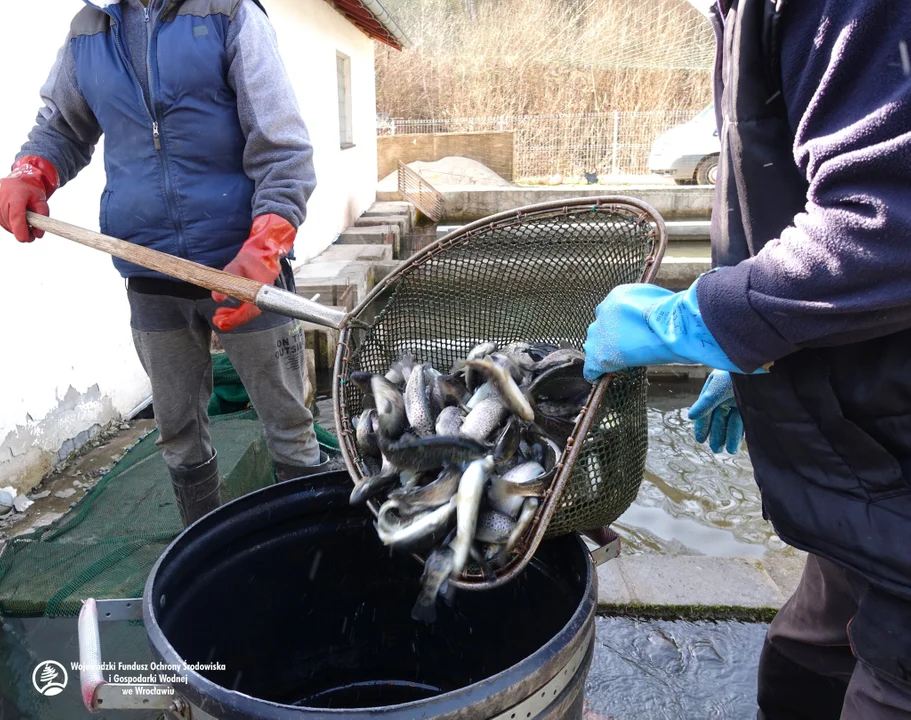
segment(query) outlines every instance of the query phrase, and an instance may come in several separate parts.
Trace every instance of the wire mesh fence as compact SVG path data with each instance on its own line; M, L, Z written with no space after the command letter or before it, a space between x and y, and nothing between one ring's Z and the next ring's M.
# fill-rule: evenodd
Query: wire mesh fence
M581 114L562 114L497 117L415 119L387 118L377 122L378 135L495 131L511 131L515 133L515 177L521 179L559 175L582 178L585 174L608 175L645 175L649 173L648 158L655 140L662 132L693 119L699 112L695 110L663 110L659 111L617 111Z

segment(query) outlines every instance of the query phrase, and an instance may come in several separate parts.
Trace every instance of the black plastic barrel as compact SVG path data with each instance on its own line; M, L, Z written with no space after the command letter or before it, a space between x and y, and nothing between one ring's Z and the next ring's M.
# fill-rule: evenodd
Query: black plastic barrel
M198 713L220 720L263 718L386 720L503 718L511 720L582 718L583 687L593 652L596 581L589 554L576 535L545 542L529 567L514 583L491 591L458 593L451 608L440 604L438 621L430 626L413 621L410 613L419 590L420 568L411 556L393 555L378 542L371 515L348 505L349 482L345 473L328 473L318 477L271 486L226 505L186 530L163 554L150 575L144 595L144 620L154 657L163 664L182 667L186 683L175 683L175 689Z

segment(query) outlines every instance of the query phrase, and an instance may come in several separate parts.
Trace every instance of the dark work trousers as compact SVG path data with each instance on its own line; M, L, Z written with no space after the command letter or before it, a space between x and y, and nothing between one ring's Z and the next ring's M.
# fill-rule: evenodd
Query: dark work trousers
M759 668L759 720L908 720L911 716L911 678L908 674L908 640L911 629L905 622L911 617L911 608L903 601L874 589L859 575L814 555L809 555L806 567L797 589L771 623Z
M211 459L213 452L209 431L207 410L213 388L211 354L212 318L218 306L207 291L186 284L162 280L137 279L129 281L128 287L134 343L141 362L151 381L155 416L160 432L159 444L166 464L173 469L194 467ZM216 329L217 335L247 391L264 428L267 444L274 461L295 466L312 466L320 461L320 452L313 427L313 417L305 402L307 384L303 329L299 321L268 313L264 313L227 334ZM283 261L283 275L278 284L294 290L289 264Z

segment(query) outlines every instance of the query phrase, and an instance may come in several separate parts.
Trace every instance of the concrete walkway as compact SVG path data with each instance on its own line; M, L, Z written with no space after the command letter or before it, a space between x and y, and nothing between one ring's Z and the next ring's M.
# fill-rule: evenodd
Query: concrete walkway
M779 557L761 560L731 557L642 555L626 557L616 558L599 567L599 613L610 615L623 615L666 618L767 620L771 618L796 588L805 562L805 556Z
M711 186L680 187L676 186L648 185L615 187L607 186L504 187L462 186L441 185L436 187L444 196L446 205L445 218L448 222L466 223L500 213L533 204L579 198L618 195L640 199L654 208L666 220L704 220L709 217L714 190ZM400 199L397 191L377 190L377 201L394 201Z

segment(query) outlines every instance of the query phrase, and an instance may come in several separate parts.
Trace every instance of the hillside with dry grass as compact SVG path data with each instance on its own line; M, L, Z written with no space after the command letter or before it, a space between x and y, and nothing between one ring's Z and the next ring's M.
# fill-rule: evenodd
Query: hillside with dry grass
M386 116L401 118L459 118L667 110L694 111L703 108L711 99L710 71L715 41L708 20L684 0L397 0L383 0L415 45L402 53L378 45L376 58L378 111Z

